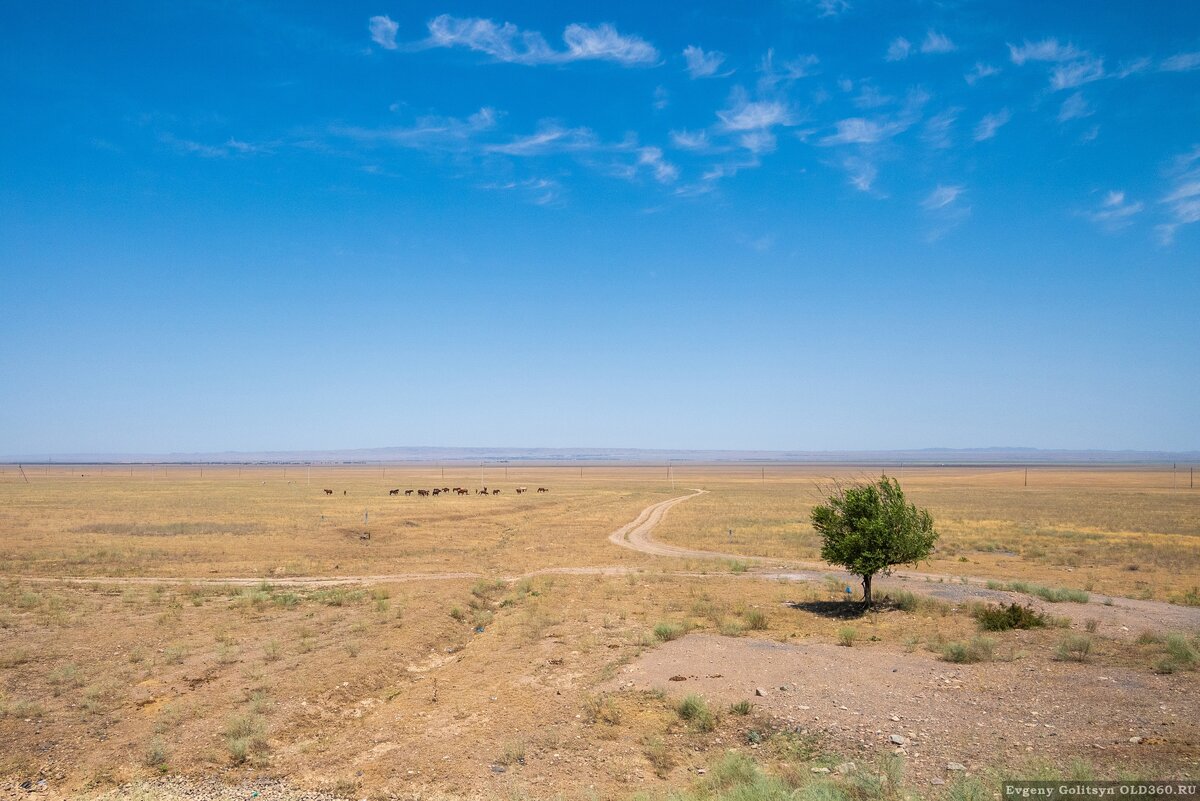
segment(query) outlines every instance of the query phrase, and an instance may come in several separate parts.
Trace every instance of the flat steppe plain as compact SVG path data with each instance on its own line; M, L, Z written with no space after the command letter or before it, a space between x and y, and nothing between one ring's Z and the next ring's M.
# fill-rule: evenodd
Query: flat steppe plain
M714 798L769 775L798 797L990 797L1000 776L1200 778L1200 700L1194 667L1200 621L1200 492L1168 468L1054 467L892 468L913 502L931 509L942 536L935 555L882 583L894 600L861 617L844 602L846 576L819 561L819 542L807 518L829 483L874 478L879 468L834 466L502 467L87 465L0 470L0 795L84 798L292 798L304 792L346 798L623 798L679 792ZM1046 613L1047 628L981 634L971 608L1012 599ZM458 486L469 495L405 496L403 490ZM684 495L689 498L641 519L642 510ZM980 661L953 663L959 644ZM1051 602L1055 589L1077 599Z

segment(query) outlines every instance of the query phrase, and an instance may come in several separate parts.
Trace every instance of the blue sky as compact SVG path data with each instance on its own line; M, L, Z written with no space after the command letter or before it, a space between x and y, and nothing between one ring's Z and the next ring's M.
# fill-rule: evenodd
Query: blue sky
M226 3L217 1L5 4L0 28L0 454L333 448L410 445L817 449L1015 446L1200 449L1200 3L883 2L876 0L715 3Z

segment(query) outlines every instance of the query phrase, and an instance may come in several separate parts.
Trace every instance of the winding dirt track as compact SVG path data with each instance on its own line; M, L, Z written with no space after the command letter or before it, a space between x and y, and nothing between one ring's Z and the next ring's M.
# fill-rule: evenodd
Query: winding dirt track
M608 535L611 544L653 556L683 559L734 560L762 565L758 569L736 574L671 570L666 575L707 578L714 577L785 581L820 581L831 577L855 587L859 578L821 563L782 562L761 557L685 548L656 541L649 536L671 508L708 491L695 488L688 494L650 504L633 520ZM404 573L369 575L261 578L247 577L51 577L3 576L8 580L73 584L155 585L176 583L204 586L256 586L268 581L272 586L307 587L479 579L482 574L471 572L445 572L441 573ZM1052 605L1054 613L1081 622L1094 617L1122 629L1131 637L1144 628L1200 629L1200 608L1124 598L1106 599L1103 603L1097 598L1086 604L1066 603ZM985 588L988 579L913 571L896 571L890 576L876 579L879 590L901 589L955 603L975 600L1030 603L1043 608L1049 607L1028 596ZM504 577L507 582L544 575L620 575L642 572L641 568L614 566L545 568L518 575Z

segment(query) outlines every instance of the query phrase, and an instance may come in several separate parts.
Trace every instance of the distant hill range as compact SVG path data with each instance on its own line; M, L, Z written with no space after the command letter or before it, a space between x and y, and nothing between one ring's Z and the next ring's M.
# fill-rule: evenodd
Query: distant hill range
M262 464L318 464L541 463L658 464L677 463L710 464L749 463L933 464L977 465L1019 464L1135 464L1200 463L1200 451L1066 450L1002 447L956 449L940 448L905 450L821 451L708 450L680 450L620 448L478 448L451 447L390 447L346 450L140 454L90 454L80 453L2 456L2 463L44 464L48 462L67 464Z

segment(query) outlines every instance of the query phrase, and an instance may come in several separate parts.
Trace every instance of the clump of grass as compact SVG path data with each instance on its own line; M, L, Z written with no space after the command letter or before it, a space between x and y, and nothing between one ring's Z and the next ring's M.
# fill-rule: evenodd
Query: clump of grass
M838 640L838 644L845 647L852 647L857 637L857 631L852 627L839 627L837 634Z
M166 745L161 737L155 736L151 740L144 755L144 762L146 766L163 772L166 770L168 757Z
M690 694L680 701L676 708L677 714L693 728L702 732L712 731L716 725L716 718L710 709L707 703L701 696Z
M255 755L265 753L268 747L265 735L265 727L262 719L255 715L250 714L233 717L228 723L225 732L226 747L232 759L235 764L242 764Z
M276 661L280 658L282 650L280 644L277 640L270 640L263 646L264 656L264 660L268 662L272 662Z
M459 622L464 622L466 619L466 614L460 607L454 606L449 613L451 618Z
M682 624L667 622L660 622L654 627L653 631L654 635L659 641L666 642L677 639L687 632L685 628Z
M1088 633L1094 633L1098 630L1099 626L1099 620L1092 618L1085 621L1085 628Z
M57 696L61 694L64 689L80 687L83 682L82 676L77 666L72 663L68 663L57 668L49 673L48 680L52 687L53 695Z
M525 764L526 752L526 744L522 741L513 741L506 744L495 763L501 765Z
M738 637L744 634L745 628L742 623L735 619L726 619L721 621L718 627L718 632L724 636Z
M1143 630L1138 636L1136 640L1137 644L1143 645L1152 644L1161 644L1166 640L1162 634L1148 630Z
M768 629L768 621L767 616L762 610L756 609L750 609L745 612L743 617L747 626L751 630L760 631Z
M1041 613L1029 607L1015 603L1000 606L982 605L975 608L973 614L982 629L989 631L1003 631L1015 629L1028 629L1045 627L1047 623L1045 616Z
M1035 596L1052 603L1065 602L1088 603L1090 595L1085 591L1066 588L1054 588L1022 581L1015 581L1007 583L992 581L987 581L988 589L1000 590L1020 593Z
M611 697L603 694L586 698L584 704L584 719L590 724L603 723L610 725L618 725L621 720L621 712Z
M911 592L906 590L890 590L880 594L880 601L890 602L896 608L902 611L909 612L913 612L919 609L922 604L922 600L918 596Z
M1092 638L1083 635L1069 634L1060 641L1055 653L1055 658L1061 661L1075 661L1081 663L1087 661L1092 647Z
M752 704L747 700L743 700L731 705L730 710L731 714L742 716L749 715L752 710Z
M947 643L942 647L941 658L945 661L960 664L987 662L993 660L995 645L995 640L989 637L977 636L967 642L955 641Z
M0 718L9 717L20 719L28 719L39 718L45 713L42 705L35 701L24 699L9 699L4 695L0 693Z
M651 737L644 742L643 753L650 764L656 776L660 778L666 778L674 766L675 762L670 750L664 741L658 737Z
M1167 674L1183 670L1194 670L1200 660L1200 655L1195 644L1182 635L1178 634L1170 634L1165 639L1165 644L1167 655L1156 665L1156 672Z
M729 563L729 568L732 573L739 574L747 572L749 568L749 563L742 560L731 560Z

